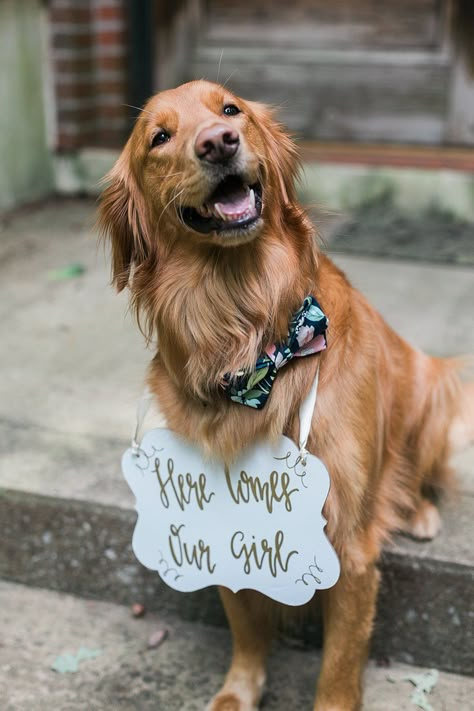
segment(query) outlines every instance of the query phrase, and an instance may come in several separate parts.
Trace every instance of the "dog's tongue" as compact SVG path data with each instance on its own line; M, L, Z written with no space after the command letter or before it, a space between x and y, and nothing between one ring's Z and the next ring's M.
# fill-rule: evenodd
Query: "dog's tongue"
M225 215L233 215L245 213L251 206L249 191L241 184L230 184L232 185L227 185L225 190L219 191L213 196L213 201Z

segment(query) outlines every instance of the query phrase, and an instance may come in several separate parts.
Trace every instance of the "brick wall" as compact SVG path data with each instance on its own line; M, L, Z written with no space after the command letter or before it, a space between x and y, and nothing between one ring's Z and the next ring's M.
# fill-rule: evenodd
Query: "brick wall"
M49 0L51 48L57 111L57 149L65 151L90 146L113 147L122 145L130 127L130 112L126 105L128 94L128 63L127 0Z

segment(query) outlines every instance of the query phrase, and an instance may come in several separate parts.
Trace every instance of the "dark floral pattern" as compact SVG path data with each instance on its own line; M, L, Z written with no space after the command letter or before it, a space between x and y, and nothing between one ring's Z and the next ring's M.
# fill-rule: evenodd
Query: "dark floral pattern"
M301 308L294 315L290 323L286 342L279 344L273 344L262 353L257 360L254 371L243 371L226 375L226 393L232 401L257 409L262 409L266 403L270 394L272 386L279 370L293 358L309 355L322 351L327 347L326 332L328 325L328 320L316 299L311 295L306 297Z

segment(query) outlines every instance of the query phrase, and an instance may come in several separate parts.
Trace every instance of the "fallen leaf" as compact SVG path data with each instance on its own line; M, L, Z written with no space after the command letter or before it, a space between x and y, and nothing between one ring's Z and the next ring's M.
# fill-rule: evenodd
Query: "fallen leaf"
M98 649L90 649L86 647L81 647L76 654L66 654L58 656L51 666L51 669L60 673L74 673L78 671L80 662L95 658L102 654L102 650Z
M140 603L134 603L131 608L131 612L133 617L136 618L140 618L146 615L146 609L144 605Z
M423 711L434 711L433 706L428 702L427 694L431 693L437 683L439 676L438 670L433 669L428 672L423 674L416 674L405 677L402 679L412 683L415 687L415 688L411 695L410 699L413 704Z
M425 692L418 689L415 689L411 695L410 699L413 704L423 711L434 711L433 706L429 702L426 696Z
M153 649L159 647L167 638L169 634L169 630L165 628L161 628L154 631L149 637L147 645L148 649Z
M436 685L438 681L439 677L439 673L437 669L432 669L428 672L423 674L416 674L405 677L404 676L404 680L410 681L417 689L425 693L430 693Z
M73 263L66 266L49 272L48 277L50 280L57 281L61 281L70 280L75 278L81 275L86 271L86 267L82 264L78 263Z

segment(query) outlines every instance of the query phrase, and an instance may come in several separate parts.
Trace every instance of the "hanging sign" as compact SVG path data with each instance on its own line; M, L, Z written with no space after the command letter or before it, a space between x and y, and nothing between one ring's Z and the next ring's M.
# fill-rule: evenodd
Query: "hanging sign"
M330 483L328 471L318 458L300 449L284 435L274 444L258 444L243 452L237 461L228 466L220 461L206 459L197 447L186 442L168 429L155 429L146 434L141 444L126 451L122 463L124 476L135 497L138 516L133 536L133 551L143 565L158 572L163 581L176 590L190 592L212 585L225 586L235 592L242 589L255 589L281 603L301 605L309 601L317 590L332 587L339 577L339 561L324 532L326 521L322 514Z

